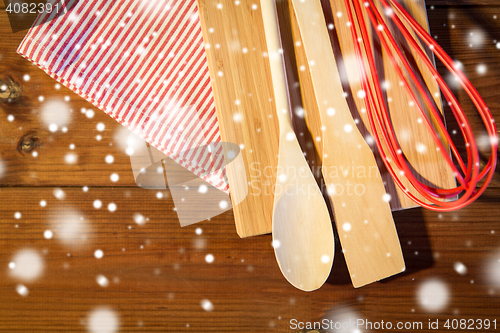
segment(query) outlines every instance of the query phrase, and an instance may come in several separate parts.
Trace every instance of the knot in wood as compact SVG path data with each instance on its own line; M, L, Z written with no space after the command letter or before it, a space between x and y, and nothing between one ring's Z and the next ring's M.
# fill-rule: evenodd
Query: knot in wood
M0 79L0 101L5 102L12 102L19 98L22 89L12 78L8 77Z
M39 147L43 144L41 144L39 138L34 135L34 133L28 133L21 138L18 143L17 149L21 154L28 153L32 151L37 147Z

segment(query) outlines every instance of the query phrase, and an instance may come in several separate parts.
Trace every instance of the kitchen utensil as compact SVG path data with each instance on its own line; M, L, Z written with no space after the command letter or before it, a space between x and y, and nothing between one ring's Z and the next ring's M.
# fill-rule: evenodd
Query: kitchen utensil
M456 184L452 169L448 166L432 137L422 121L422 117L416 112L410 97L399 84L400 79L386 51L378 45L377 37L366 13L364 11L362 16L366 23L369 39L374 44L372 49L377 67L378 77L381 82L388 108L391 112L391 120L400 145L413 169L415 175L420 181L446 188L454 188ZM380 167L382 177L386 185L386 189L392 197L390 203L393 210L415 207L419 206L412 200L395 184L389 171L385 168L383 159L375 148L376 144L372 133L366 105L367 98L361 93L359 97L357 92L364 91L361 81L355 51L355 44L360 42L353 40L349 18L344 0L323 0L327 22L335 27L328 31L340 48L336 54L337 62L346 76L343 82L345 91L349 93L349 98L353 100L357 115L361 122L359 128L374 150L375 156ZM415 52L409 47L401 34L394 34L395 39L404 50L420 80L425 84L437 108L442 112L441 94L438 85L431 72L425 65L422 58L415 56ZM420 24L428 29L427 14L424 0L401 0L401 4L405 6ZM400 181L415 195L420 199L425 200L418 192L412 190L410 182L403 177L399 177ZM373 79L368 65L366 65L368 83L373 87ZM433 60L431 50L426 48L429 59ZM396 168L395 162L390 160L391 167ZM386 17L384 11L380 10L382 16ZM381 4L377 2L378 9Z
M279 150L277 180L274 201L273 228L273 242L276 256L282 273L290 283L301 290L310 291L320 288L328 277L332 266L334 253L334 243L332 226L328 210L320 189L307 163L291 126L289 104L279 33L276 10L274 1L260 0L267 47L267 57L271 71L276 113L279 120Z
M382 136L390 154L390 159L396 163L398 171L403 173L415 189L431 203L424 202L410 193L399 180L395 170L387 162L386 164L396 183L410 198L423 207L438 211L450 211L462 208L476 200L486 189L494 174L497 160L497 152L498 142L495 123L488 108L477 91L453 61L435 41L396 1L390 0L392 8L386 0L381 0L384 10L406 39L413 50L424 63L434 76L460 126L466 145L468 161L466 166L448 133L439 113L436 109L403 53L398 46L372 0L364 2L353 1L355 15L358 20L363 43L354 43L364 89L367 91L370 124L378 146L385 160L389 160L381 146ZM376 31L382 46L387 52L392 63L398 74L403 86L417 108L426 126L448 165L461 185L451 189L444 189L422 183L413 175L398 143L391 124L388 111L384 103L372 53L365 22L363 20L362 7L365 8L372 24L376 27ZM479 153L472 129L464 112L450 89L424 53L418 41L397 15L400 15L411 28L427 45L457 79L472 100L480 115L490 138L491 155L485 167L481 170L479 160ZM433 120L444 135L440 138L434 129L431 119L424 111L415 95L416 91L430 109ZM375 81L374 90L368 85L362 52L360 44L363 45L370 69ZM449 144L463 175L459 171L446 151L442 140ZM345 3L350 21L354 24L354 15L348 0ZM351 29L353 40L358 40L358 33L353 25ZM486 179L477 190L476 186L482 178ZM374 109L374 99L378 101L379 110ZM411 79L409 83L403 72L403 68ZM460 195L454 202L448 200Z
M323 158L322 172L333 204L337 229L353 285L359 287L406 270L398 237L389 205L390 196L385 191L373 154L358 130L345 99L322 8L319 1L309 1L291 0L291 5L298 62L304 67L300 74L301 83L304 87L303 98L306 104L306 118L315 139L319 153Z

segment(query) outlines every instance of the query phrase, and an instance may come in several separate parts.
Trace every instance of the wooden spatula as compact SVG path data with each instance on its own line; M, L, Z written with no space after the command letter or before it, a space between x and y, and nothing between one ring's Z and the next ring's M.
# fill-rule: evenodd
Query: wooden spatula
M306 120L316 140L318 150L323 159L322 172L333 204L336 223L338 232L353 285L359 287L404 271L405 266L399 241L389 205L390 198L386 193L374 156L356 126L344 96L320 1L290 0L295 39L302 42L296 44L296 51L299 64L305 66L305 71L301 72L300 78L306 105Z
M332 226L328 210L320 190L303 154L291 125L286 85L275 4L273 0L260 0L267 47L267 59L270 66L276 112L279 122L279 150L277 180L275 188L273 222L272 226L274 247L277 260L282 273L291 284L304 291L310 291L320 288L328 277L331 269L334 255L334 243Z

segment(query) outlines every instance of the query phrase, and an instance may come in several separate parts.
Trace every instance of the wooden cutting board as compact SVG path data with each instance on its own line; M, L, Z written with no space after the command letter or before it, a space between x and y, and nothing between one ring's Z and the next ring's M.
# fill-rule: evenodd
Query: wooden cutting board
M240 237L245 237L269 233L272 229L274 190L278 160L279 132L276 114L270 67L265 55L267 49L262 15L256 4L246 1L222 0L198 0L201 20L215 100L222 141L236 143L241 147L241 164L230 163L226 168L229 182L237 232Z

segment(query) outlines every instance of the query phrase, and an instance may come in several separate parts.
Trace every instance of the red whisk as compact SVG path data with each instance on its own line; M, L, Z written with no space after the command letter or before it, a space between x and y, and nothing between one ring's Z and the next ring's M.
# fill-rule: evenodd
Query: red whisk
M411 199L418 204L429 209L439 211L450 211L462 208L476 200L485 190L493 177L496 165L498 143L495 123L490 111L476 89L453 61L428 33L395 0L380 0L388 17L392 20L410 45L422 59L436 80L455 117L460 125L460 129L466 143L467 165L465 164L449 135L438 111L417 78L372 0L356 0L352 1L361 36L357 33L353 12L349 0L344 0L346 7L351 29L363 89L366 93L368 118L375 142L387 168L398 187ZM369 36L363 16L363 6L371 22L404 87L418 109L438 148L453 171L460 185L451 189L443 189L423 184L414 176L398 143L382 93ZM458 80L477 108L491 140L491 156L484 169L480 171L479 153L472 129L458 101L417 42L398 16L396 11L407 23ZM429 109L458 163L460 171L447 153L447 149L434 129L431 121L418 101L414 92L398 63L396 56L405 68L418 92ZM401 175L406 177L415 190L423 196L430 204L418 198L409 191L398 177L398 170ZM363 46L370 71L373 76L373 87L369 84L362 52ZM483 184L477 189L476 185L484 178ZM397 170L390 164L392 160L396 166ZM459 196L457 200L448 200ZM389 152L388 156L383 148ZM379 108L375 107L377 101Z

